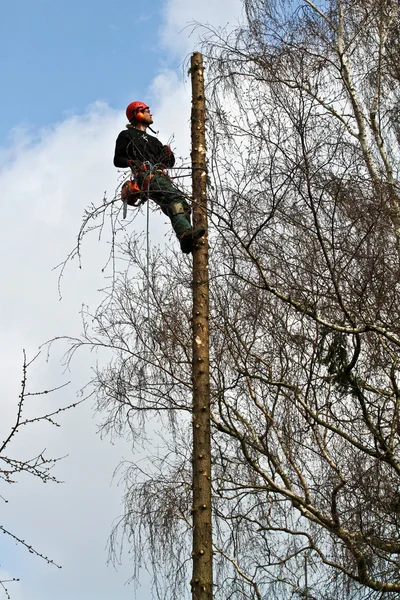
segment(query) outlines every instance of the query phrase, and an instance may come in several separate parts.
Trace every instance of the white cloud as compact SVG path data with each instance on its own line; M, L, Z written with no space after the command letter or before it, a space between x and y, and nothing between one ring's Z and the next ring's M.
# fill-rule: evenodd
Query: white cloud
M173 147L177 152L177 156L181 157L187 160L190 154L190 113L191 109L190 86L190 82L182 81L174 71L168 70L163 70L154 80L150 89L151 96L154 100L153 108L155 115L155 127L160 129L160 138L169 141L170 136L173 134ZM177 164L182 164L177 161Z
M236 27L241 14L242 6L241 0L202 0L202 2L197 2L185 0L170 0L165 4L163 24L161 30L161 37L162 43L169 51L173 56L177 57L180 61L184 60L184 56L193 51L199 51L198 42L200 31L195 24L210 25L214 27Z

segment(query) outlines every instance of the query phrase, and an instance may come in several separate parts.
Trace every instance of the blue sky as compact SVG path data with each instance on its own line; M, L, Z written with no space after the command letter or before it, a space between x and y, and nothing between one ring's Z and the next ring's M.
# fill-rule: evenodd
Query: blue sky
M15 0L9 2L2 0L0 18L0 67L2 75L2 109L0 119L0 139L5 137L13 127L20 125L39 127L58 121L70 112L81 113L93 100L103 100L115 107L123 107L129 102L132 96L145 90L160 67L172 66L168 54L160 48L159 33L165 4L159 0L144 3L127 0Z
M0 0L0 53L2 84L0 123L0 185L2 205L0 224L0 264L3 291L0 295L0 379L2 388L0 439L5 437L14 418L21 377L23 347L31 359L44 341L62 335L79 336L81 329L80 311L83 303L94 309L104 299L100 290L108 284L102 269L107 260L109 246L106 232L102 239L89 235L83 246L81 270L75 262L68 267L62 281L62 301L58 289L58 272L54 269L74 247L84 209L90 204L101 204L104 194L113 199L119 177L112 161L116 136L126 124L125 106L133 100L142 99L151 105L160 139L165 142L172 137L177 156L188 157L190 140L190 84L185 78L183 64L198 43L188 24L194 21L222 26L240 14L241 0L155 0L146 4L130 0ZM106 545L113 521L120 516L123 489L111 479L120 459L138 460L140 456L127 440L102 440L97 433L100 416L94 416L90 403L60 418L61 427L34 426L13 443L9 453L17 457L34 456L46 447L50 456L67 456L55 469L55 475L65 482L61 485L43 484L24 476L13 487L0 483L0 523L64 566L57 570L0 535L0 578L20 577L21 581L9 585L12 600L129 600L153 600L148 574L142 572L140 589L125 584L132 574L132 560L126 553L118 570L106 566ZM79 389L91 378L94 355L79 356L66 374L60 362L64 348L54 348L48 361L41 355L28 372L32 392L50 388L71 380L70 385L55 395L39 396L27 410L33 413L73 402ZM156 211L151 215L151 244L167 244L176 249L176 241L163 215ZM143 211L135 222L135 228L145 229L146 217ZM0 600L7 598L0 587Z

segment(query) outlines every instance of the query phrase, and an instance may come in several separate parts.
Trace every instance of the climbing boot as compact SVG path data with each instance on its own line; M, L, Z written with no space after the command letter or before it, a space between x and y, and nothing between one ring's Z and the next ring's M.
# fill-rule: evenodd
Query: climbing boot
M190 234L190 230L188 230L179 238L181 250L184 254L190 254L192 251L193 242L191 237Z
M192 251L194 242L205 234L205 227L197 227L188 229L179 236L180 243L181 249L183 253L188 254Z

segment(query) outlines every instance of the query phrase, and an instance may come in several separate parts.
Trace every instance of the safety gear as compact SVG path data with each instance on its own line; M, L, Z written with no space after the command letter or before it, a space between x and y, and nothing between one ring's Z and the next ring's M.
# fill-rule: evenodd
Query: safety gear
M173 216L180 214L185 214L185 209L182 203L183 202L173 202L169 207L169 211L172 217Z
M130 103L126 109L126 114L128 121L132 121L134 119L141 121L145 118L142 111L149 108L149 106L144 103L140 101L135 101L131 103Z
M160 176L165 177L169 180L167 172L163 169L154 168L154 166L149 161L145 161L135 170L135 175L138 181L141 182L142 190L148 191L151 181L155 176Z
M163 147L165 154L167 157L173 154L173 153L170 146L168 145L164 145Z

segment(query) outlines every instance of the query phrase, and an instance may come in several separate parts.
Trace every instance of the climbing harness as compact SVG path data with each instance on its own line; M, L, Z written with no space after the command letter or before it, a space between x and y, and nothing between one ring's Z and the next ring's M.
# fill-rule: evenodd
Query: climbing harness
M139 207L140 205L145 203L148 199L148 193L147 197L143 197L143 192L148 192L151 179L156 175L161 175L170 178L165 169L148 161L145 161L137 167L135 171L131 171L130 179L123 184L121 190L121 199L123 202L123 217L125 220L127 213L127 206Z
M171 180L171 178L168 174L167 171L163 165L154 165L148 161L144 161L137 172L137 178L139 179L143 178L143 173L149 172L149 174L144 176L142 187L143 190L148 191L151 179L156 175L160 175L167 178L167 179Z
M164 167L160 168L160 165L154 165L149 160L139 164L135 171L131 171L130 179L124 183L121 189L121 199L124 203L123 212L123 217L125 220L127 213L127 206L138 207L146 202L149 197L148 193L143 199L143 192L148 192L150 183L151 179L157 174L167 177L172 183L172 180L191 176L191 172L186 175L181 174L176 176L170 176ZM169 170L179 171L188 170L192 172L196 170L203 170L207 175L208 171L206 167L191 166L169 167ZM144 176L147 171L148 175ZM138 185L141 181L141 186Z

